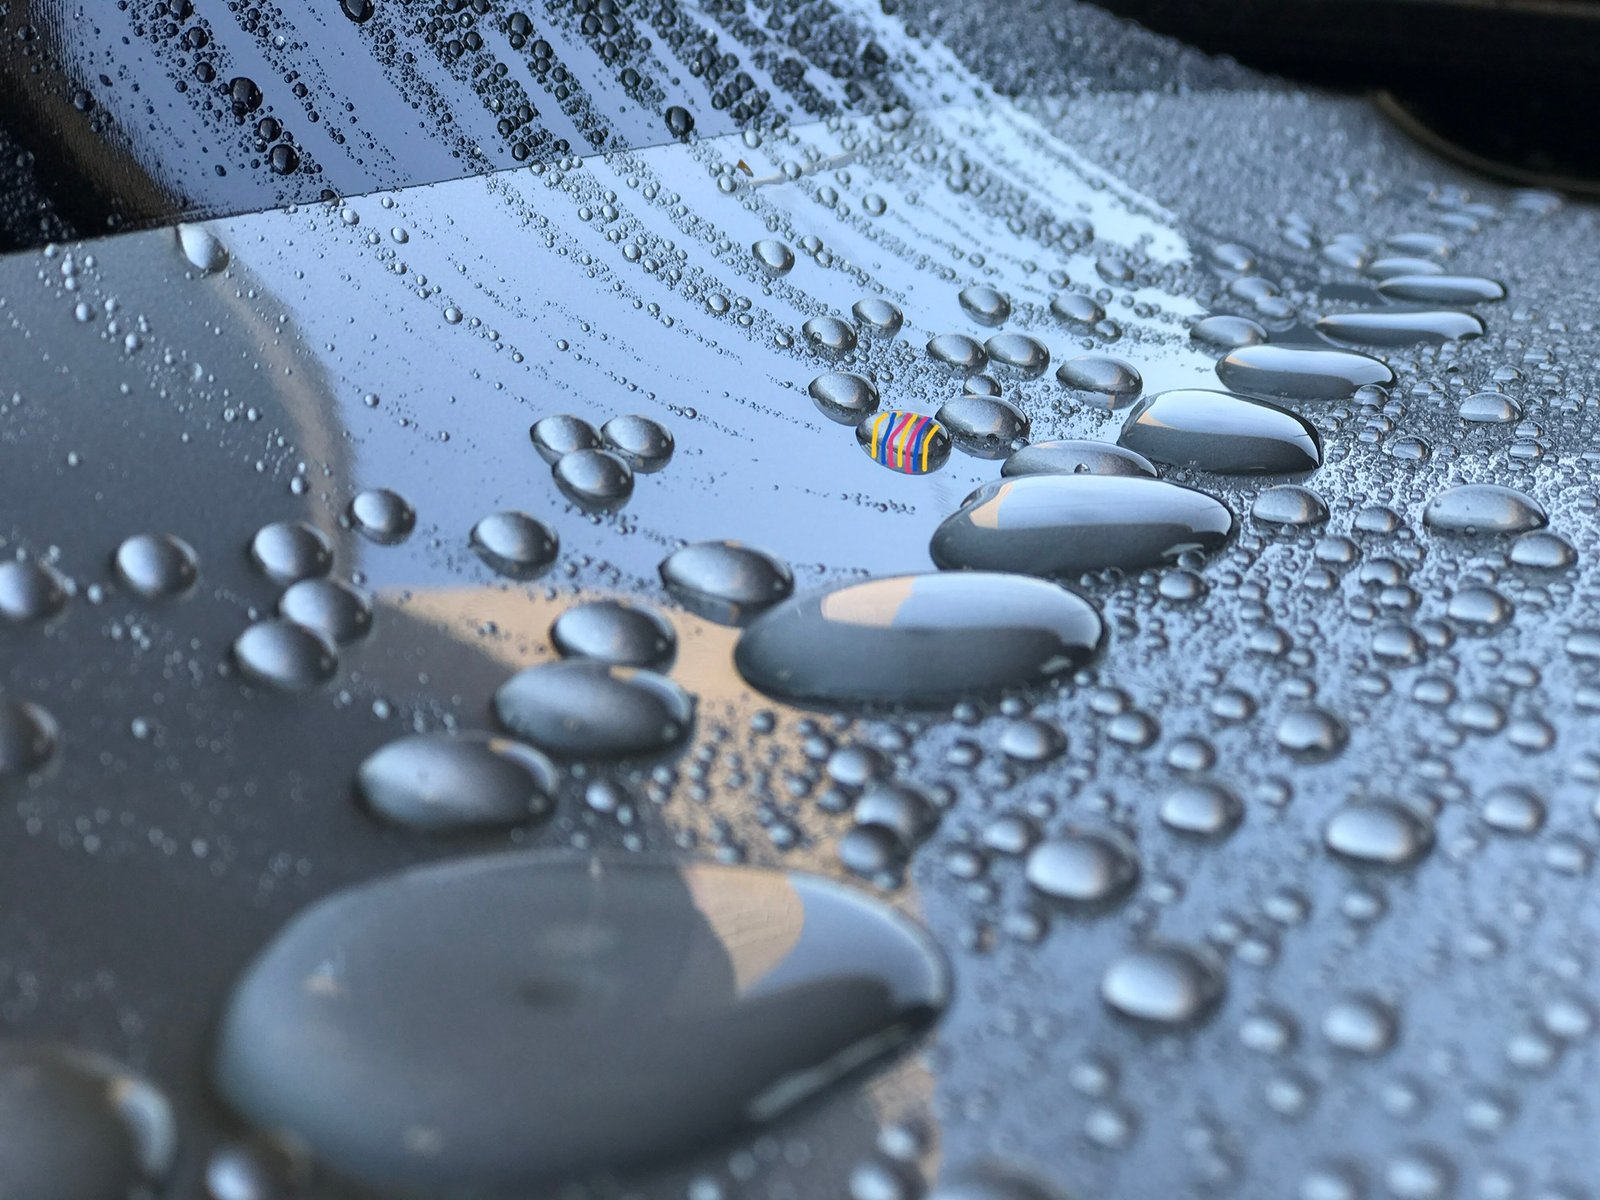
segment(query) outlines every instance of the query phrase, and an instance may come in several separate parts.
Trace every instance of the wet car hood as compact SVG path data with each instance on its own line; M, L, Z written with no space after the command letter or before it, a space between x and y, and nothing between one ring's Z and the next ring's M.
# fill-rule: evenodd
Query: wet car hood
M1088 8L583 7L533 19L461 3L202 13L170 0L103 11L9 11L17 250L0 260L0 441L7 559L4 696L48 713L52 749L9 752L1 846L0 1003L10 1038L108 1058L164 1095L179 1142L156 1169L168 1197L200 1197L258 1094L218 1067L218 1042L295 918L418 865L535 849L557 861L703 859L846 879L925 928L954 981L947 1012L916 1054L758 1129L627 1173L645 1195L890 1196L999 1160L1073 1196L1528 1195L1600 1180L1592 1131L1595 692L1594 208L1468 179L1403 140L1364 99L1302 90L1190 52ZM755 691L733 665L742 629L660 575L683 544L734 541L763 554L695 575L715 599L764 570L773 596L935 570L929 542L961 518L960 565L1027 573L1062 545L1105 633L1097 660L956 700L915 694L982 651L1008 595L931 607L914 640L867 638L906 707L861 707L842 687L795 704ZM412 734L506 729L535 743L568 715L504 700L508 678L556 659L551 622L582 603L621 599L664 617L692 717L642 755L557 764L551 804L504 828L432 833L377 818L355 782L368 756ZM1124 441L1162 475L1080 504L1079 475L1000 485L1004 449L961 438L940 470L890 469L811 394L829 371L869 379L881 408L928 416L991 378L1039 441ZM1190 332L1209 313L1246 317L1279 347L1337 349L1315 326L1330 314L1471 311L1485 332L1339 345L1386 363L1392 385L1218 372L1227 349ZM671 432L665 465L633 471L625 503L537 452L529 425L565 414L598 426L637 413ZM713 924L720 946L775 945L760 971L715 969L735 995L793 951L794 898L708 905L763 916L763 937ZM752 1039L689 1024L702 1058L819 1038L815 1016L856 1002L786 1007ZM330 634L239 643L327 565L360 595L307 600ZM113 558L138 533L181 538L198 566L141 595ZM1379 291L1397 258L1415 275L1503 281L1505 299L1422 303ZM451 1029L425 1083L471 1114L486 1047ZM481 519L515 509L541 525L523 570L473 544ZM403 497L416 527L394 545L358 530L351 499L377 487ZM1132 396L1230 386L1266 406L1128 409ZM250 546L275 521L320 530L277 579ZM449 1164L456 1144L423 1130L362 1179L392 1181L412 1153ZM1225 509L1226 533L1149 508L1165 487ZM909 1041L945 1003L930 966L894 1025ZM604 1011L647 1028L671 1008L660 985ZM569 1060L497 1029L491 1050L527 1065ZM910 609L877 598L838 619L888 629ZM416 1029L378 986L367 1012L383 1028ZM602 692L585 720L607 725L634 691ZM1102 388L1109 356L1137 370L1133 393ZM927 344L950 333L978 359L955 367ZM586 1069L623 1087L630 1063L601 1056ZM621 900L581 930L639 920ZM874 977L846 955L822 982ZM308 1194L359 1194L325 1175ZM419 1169L419 1194L454 1194Z

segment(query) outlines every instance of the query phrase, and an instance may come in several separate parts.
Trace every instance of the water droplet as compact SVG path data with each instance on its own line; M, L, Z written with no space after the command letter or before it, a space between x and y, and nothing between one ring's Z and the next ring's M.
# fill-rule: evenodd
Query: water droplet
M745 631L736 647L735 663L742 676L756 689L778 698L804 702L934 704L968 695L1040 684L1077 670L1100 651L1105 629L1096 609L1080 596L1054 585L1011 575L961 574L889 577L795 598L767 612Z
M180 223L176 228L176 234L180 249L191 266L201 275L210 275L226 269L229 262L229 254L219 239L204 225Z
M956 333L943 333L935 336L928 341L926 348L929 357L936 363L949 368L957 374L970 375L983 371L988 364L988 355L982 344L967 335Z
M852 306L852 312L856 319L866 327L869 334L884 338L893 338L903 326L904 316L898 306L885 299L877 297L868 297L859 300Z
M556 771L546 758L531 748L504 738L475 734L422 734L405 737L381 747L363 761L357 772L357 790L368 810L384 821L422 833L445 834L507 828L547 818L555 809Z
M1050 353L1044 345L1029 335L1016 332L994 334L986 340L984 347L992 365L1007 370L1024 379L1032 379L1041 376L1049 366Z
M676 636L670 624L654 609L620 600L601 600L575 606L564 611L552 624L550 635L553 646L563 657L592 659L620 666L644 667L660 671L670 666L676 654Z
M1489 587L1469 586L1456 590L1451 596L1446 609L1447 617L1469 631L1481 634L1493 633L1506 625L1513 615L1513 606L1501 595Z
M968 316L980 324L988 326L999 326L1011 315L1012 307L1009 299L995 288L985 285L974 285L963 289L958 296L959 303Z
M600 433L606 447L626 461L634 471L647 474L659 471L667 465L673 455L675 447L674 439L669 430L653 419L640 415L626 415L612 418L602 426Z
M1382 347L1395 347L1422 344L1437 344L1480 337L1486 331L1483 322L1473 314L1450 310L1410 311L1379 310L1330 314L1316 321L1315 330L1331 340Z
M1208 949L1177 942L1153 939L1120 955L1107 967L1100 984L1101 999L1115 1012L1133 1020L1164 1026L1185 1026L1201 1021L1216 1005L1225 991L1225 978L1221 964Z
M1518 836L1531 836L1543 827L1546 817L1546 805L1539 795L1530 788L1517 784L1502 784L1489 790L1482 798L1479 809L1482 820L1489 827L1501 833Z
M854 426L878 410L879 402L878 390L870 381L860 375L842 372L829 372L816 377L808 386L808 392L819 411L835 422Z
M1349 351L1294 348L1270 344L1243 347L1233 351L1217 364L1216 374L1228 389L1253 395L1276 398L1341 401L1351 399L1359 387L1371 385L1388 388L1396 381L1393 371L1381 361Z
M1354 862L1395 867L1409 866L1422 858L1432 846L1433 834L1431 823L1413 809L1394 801L1380 799L1349 802L1338 809L1324 826L1324 842L1330 851Z
M1029 418L1019 407L1001 398L968 394L945 402L936 413L937 420L964 451L986 458L1000 458L1009 454L1014 443L1027 436L1030 426Z
M1379 293L1388 299L1436 304L1461 305L1497 301L1503 299L1506 293L1504 286L1495 280L1483 277L1434 273L1398 274L1382 279L1377 286Z
M269 620L251 624L233 643L233 656L247 677L256 682L287 691L308 690L332 678L338 667L337 653L333 643L322 633L287 620Z
M329 538L318 529L304 522L281 521L262 526L251 541L250 556L259 570L278 583L287 584L306 578L325 575L332 568L333 550Z
M418 868L335 894L301 913L267 946L238 982L222 1016L214 1068L216 1086L233 1108L258 1128L285 1131L339 1175L385 1194L527 1196L567 1180L682 1154L685 1147L757 1128L895 1056L937 1020L949 999L948 971L932 942L896 912L835 883L809 876L741 868L501 854Z
M1105 312L1102 306L1090 296L1079 293L1063 293L1053 297L1050 305L1052 313L1060 319L1074 324L1095 326L1105 319Z
M561 758L610 759L652 754L672 748L689 734L694 718L694 700L674 682L652 672L617 667L586 659L568 659L524 669L501 686L494 695L494 708L501 725L538 748Z
M1290 711L1283 716L1275 731L1276 740L1282 748L1300 760L1313 763L1326 761L1338 755L1348 742L1348 731L1343 722L1325 710L1309 707Z
M553 470L553 476L562 493L581 507L595 512L613 512L624 506L632 495L634 484L633 470L623 458L609 451L586 449L571 452L560 458Z
M1297 414L1264 401L1208 390L1167 391L1140 401L1129 415L1119 435L1118 443L1157 462L1185 465L1220 474L1288 474L1312 470L1321 465L1321 441L1314 427Z
M862 419L856 430L857 443L876 462L892 470L908 474L923 474L938 470L949 458L952 442L949 434L939 422L915 412L900 410L887 410Z
M1457 414L1466 422L1488 424L1507 424L1522 419L1522 408L1516 401L1500 392L1484 391L1471 394L1461 401Z
M1510 554L1511 561L1516 565L1543 570L1561 570L1571 567L1577 560L1576 551L1569 542L1557 535L1545 530L1536 530L1520 535L1513 541Z
M362 491L353 498L346 512L352 526L371 541L387 545L399 543L408 536L415 526L415 513L403 497L388 489L376 488Z
M44 709L36 704L0 698L0 777L29 775L41 770L53 758L59 739L59 730L54 718ZM5 1177L0 1170L0 1181Z
M681 140L686 140L695 127L695 120L688 110L681 106L674 105L667 108L665 115L665 119L668 130L672 136Z
M844 320L831 316L809 318L802 327L802 332L808 344L815 350L828 356L839 357L850 353L857 348L858 340L854 331Z
M1178 785L1163 797L1159 811L1160 819L1166 827L1176 832L1204 838L1220 838L1232 833L1241 822L1244 814L1242 802L1230 789L1211 781L1197 781Z
M602 444L600 435L590 423L572 415L561 414L542 418L531 426L529 432L530 440L540 456L553 466L566 455L581 450L599 449Z
M1328 520L1329 512L1327 505L1318 494L1300 485L1281 485L1264 490L1252 504L1251 515L1254 520L1271 524L1298 527L1320 524Z
M1448 488L1431 499L1425 509L1423 519L1425 525L1433 530L1474 535L1517 533L1544 527L1548 521L1545 511L1537 502L1520 492L1504 486L1488 484L1466 484Z
M66 581L49 565L32 560L14 560L0 563L0 617L16 622L45 620L60 613L65 606L68 596Z
M1119 833L1109 830L1073 829L1040 843L1029 853L1025 867L1026 880L1034 890L1056 901L1079 906L1095 906L1107 904L1126 895L1139 879L1140 863L1134 846Z
M470 537L472 547L482 560L497 572L510 578L525 579L536 577L549 568L559 554L559 538L549 526L523 512L512 510L486 516L473 527Z
M1328 1008L1322 1019L1321 1032L1330 1045L1344 1053L1366 1057L1375 1057L1386 1053L1394 1044L1398 1036L1398 1020L1392 1009L1376 997L1357 993L1341 999Z
M708 541L688 545L672 553L658 565L663 586L687 609L718 624L741 625L793 593L794 580L789 565L763 550L732 541Z
M1156 467L1141 455L1115 444L1083 440L1062 440L1033 443L1017 450L1007 458L1002 468L1002 477L1038 474L1084 474L1156 477Z
M288 588L280 599L278 609L280 616L296 623L319 631L337 644L343 645L364 636L370 629L373 617L372 600L367 594L346 583L325 579L300 580Z
M930 548L931 557L941 568L991 570L1046 576L1075 576L1111 568L1130 571L1171 562L1188 550L1209 551L1221 546L1233 528L1233 517L1220 502L1203 493L1160 481L1136 477L1076 474L1018 476L982 486L934 532Z
M5 1152L0 1158L0 1194L33 1200L125 1200L162 1185L173 1164L177 1143L175 1122L167 1099L148 1083L108 1060L56 1045L11 1042L0 1046L0 1128L4 1128Z
M1217 349L1228 350L1265 343L1268 339L1267 330L1257 322L1246 317L1231 315L1213 315L1200 320L1191 330L1190 335L1192 340Z
M752 253L758 266L768 274L777 277L788 274L795 264L795 256L793 250L783 242L775 239L762 239L755 242L752 247Z
M144 598L153 599L178 595L192 587L198 576L198 558L191 546L174 536L166 534L139 534L125 540L117 549L114 559L115 570L122 584Z
M1101 354L1085 354L1063 361L1056 373L1056 379L1068 390L1084 398L1092 399L1114 410L1127 406L1138 396L1143 386L1142 375L1133 365L1119 358Z

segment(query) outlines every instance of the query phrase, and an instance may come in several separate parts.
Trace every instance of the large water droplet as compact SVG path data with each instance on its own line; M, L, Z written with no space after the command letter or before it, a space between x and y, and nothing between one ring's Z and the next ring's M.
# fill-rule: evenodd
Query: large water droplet
M1143 386L1142 375L1133 365L1119 358L1101 354L1084 354L1064 361L1057 370L1056 378L1065 388L1083 398L1095 401L1112 409L1119 409L1131 403L1139 394Z
M407 501L397 493L387 489L377 488L362 491L353 498L347 510L347 516L355 529L373 542L387 545L402 542L414 528L416 519L415 513Z
M1257 322L1246 317L1220 314L1206 317L1197 323L1191 330L1191 339L1217 349L1228 350L1265 343L1268 338L1267 330Z
M317 630L337 644L346 644L363 636L370 630L373 618L372 600L366 593L346 583L325 579L312 579L299 581L288 588L280 599L278 609L280 616L296 623Z
M927 342L926 349L931 359L958 374L969 375L979 373L988 365L988 355L982 344L967 335L956 333L943 333L935 336Z
M1190 466L1220 474L1288 474L1312 470L1321 465L1321 441L1315 429L1299 415L1269 403L1223 392L1193 389L1165 392L1142 400L1131 412L1119 435L1118 443L1155 461Z
M1545 530L1537 530L1522 534L1513 541L1510 556L1512 562L1518 565L1543 570L1561 570L1572 566L1577 560L1577 553L1573 546L1558 535Z
M991 326L999 326L1010 316L1012 310L1011 301L994 287L986 285L973 285L962 290L958 297L959 303L968 316L980 324Z
M671 665L676 653L676 636L670 624L654 609L620 600L601 600L575 606L564 611L551 626L550 636L553 646L563 657L592 659L620 666L649 668L660 671Z
M1077 670L1099 652L1105 630L1097 610L1080 596L1055 585L1011 575L963 574L889 577L796 598L768 612L746 629L735 650L735 666L752 686L772 696L801 702L933 704L968 695L1043 683Z
M1321 1024L1322 1034L1333 1047L1346 1053L1367 1057L1377 1057L1392 1047L1398 1034L1398 1022L1392 1009L1375 996L1356 994L1339 999L1325 1012Z
M589 422L570 414L559 414L542 418L531 426L529 432L530 440L539 455L553 466L566 455L577 451L598 449L601 445L600 435Z
M1294 348L1269 344L1238 348L1220 361L1215 369L1219 379L1228 389L1259 396L1305 400L1349 400L1361 386L1390 387L1396 379L1392 370L1381 361L1349 351Z
M1401 274L1382 279L1377 286L1379 293L1390 299L1436 304L1452 305L1491 302L1503 299L1506 293L1503 285L1492 279L1477 276L1430 274Z
M261 954L237 984L222 1018L214 1068L220 1094L254 1126L291 1134L336 1173L381 1193L519 1200L573 1178L684 1153L708 1141L772 1122L794 1107L896 1055L936 1020L948 1002L949 976L936 947L899 914L832 882L797 874L715 866L497 855L416 869L336 894L298 916Z
M168 1101L154 1087L107 1060L62 1047L14 1042L0 1048L0 1196L22 1200L129 1200L161 1185L173 1165L177 1142L175 1122Z
M1281 485L1264 490L1255 500L1251 509L1251 517L1258 522L1287 526L1301 527L1325 522L1329 516L1328 506L1317 493L1298 485Z
M852 313L866 328L869 334L882 338L892 338L901 330L904 320L903 313L897 305L880 297L866 297L856 302L852 308Z
M472 547L482 560L499 573L512 578L527 579L538 576L554 562L559 552L559 538L549 526L525 513L517 511L506 511L484 517L472 529L470 539Z
M1223 544L1233 527L1233 517L1220 502L1201 492L1148 478L1082 475L1023 475L981 486L958 511L938 526L929 548L933 561L942 568L1004 571L1043 576L1074 576L1111 568L1130 571L1171 562L1188 550L1211 551Z
M663 586L687 609L719 624L741 625L793 593L793 575L787 564L763 550L732 541L710 541L691 544L671 553L658 567Z
M13 621L40 621L56 615L65 607L68 595L66 582L53 567L35 560L11 560L0 563L0 617Z
M1485 329L1483 322L1471 313L1450 310L1409 311L1377 310L1330 314L1318 320L1315 326L1317 332L1332 340L1372 346L1393 347L1421 344L1437 344L1480 337Z
M880 397L875 386L863 376L844 372L829 372L815 378L808 387L808 392L819 411L832 420L842 424L857 425L863 418L877 412Z
M174 536L166 534L139 534L126 539L117 549L114 559L115 570L122 584L144 598L151 599L178 595L192 587L198 576L198 558L191 546Z
M233 656L247 677L256 682L287 691L307 690L331 679L337 670L338 662L335 646L323 633L287 620L269 620L250 625L233 643Z
M1220 838L1232 833L1242 821L1244 812L1242 803L1234 792L1220 784L1208 781L1194 781L1176 786L1163 797L1158 815L1164 825L1175 832L1203 838Z
M608 449L626 461L634 471L647 474L659 471L667 465L674 453L675 443L671 432L658 422L644 415L625 415L612 418L603 425L600 431L602 439Z
M59 738L58 726L53 717L42 707L28 702L0 698L0 777L28 775L42 769L53 757Z
M1365 800L1347 803L1337 810L1324 826L1324 842L1330 850L1342 857L1356 862L1396 867L1408 866L1420 859L1431 847L1433 838L1431 822L1411 808L1391 800Z
M624 506L632 494L634 486L634 471L622 457L609 451L586 449L571 452L561 457L553 468L553 476L562 493L581 507L591 511L612 512Z
M263 526L255 535L250 546L251 559L263 573L278 583L287 584L303 579L327 574L333 562L333 550L329 538L318 529L304 522L280 521Z
M1502 393L1493 391L1483 391L1471 394L1462 400L1458 410L1459 417L1464 421L1483 424L1508 424L1520 419L1522 415L1522 408L1516 401Z
M219 239L204 225L180 223L176 228L176 236L183 255L200 275L209 275L224 270L229 262L229 254Z
M1545 510L1535 501L1523 493L1504 486L1489 484L1465 484L1449 488L1433 497L1426 506L1423 518L1425 526L1440 531L1480 535L1515 533L1544 527L1548 522Z
M1134 1020L1162 1026L1180 1026L1196 1023L1209 1013L1221 998L1226 984L1222 965L1208 949L1177 942L1153 939L1120 955L1109 965L1101 979L1100 996L1113 1011Z
M985 349L992 365L1024 379L1032 379L1040 376L1047 370L1050 360L1049 351L1041 342L1029 335L1016 332L995 334L986 340Z
M802 333L806 341L814 350L831 357L841 357L855 350L858 344L857 336L851 326L839 318L831 316L820 316L808 319L802 326Z
M420 832L444 834L510 827L549 817L555 806L556 772L547 759L533 749L507 739L473 733L410 735L382 747L362 762L357 774L357 789L366 807L382 820Z
M1019 407L1001 398L968 394L945 402L936 415L938 421L964 451L986 458L1000 458L1010 453L1013 443L1027 436L1030 426L1029 418Z
M617 667L586 659L570 659L524 669L501 686L494 695L494 711L503 726L538 748L561 758L610 759L657 753L675 746L689 734L694 718L694 700L673 681L651 672Z
M752 247L752 254L758 266L769 275L776 277L788 274L795 264L795 256L793 250L785 243L776 239L762 239L755 242Z
M1006 459L1001 472L1003 477L1043 474L1084 474L1156 477L1156 468L1145 457L1125 448L1109 443L1084 440L1059 440L1033 443L1017 450Z
M1034 890L1053 900L1080 906L1104 905L1127 894L1139 879L1140 861L1134 846L1121 834L1111 830L1073 829L1040 843L1029 853L1025 867L1026 880Z

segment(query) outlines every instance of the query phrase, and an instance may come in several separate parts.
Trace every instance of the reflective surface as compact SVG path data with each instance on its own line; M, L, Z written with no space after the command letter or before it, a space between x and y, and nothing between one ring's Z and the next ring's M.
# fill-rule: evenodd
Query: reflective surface
M0 1009L9 1039L91 1053L165 1096L179 1133L165 1195L196 1200L212 1179L305 1175L259 1145L260 1108L220 1104L212 1084L218 1022L264 947L346 886L389 887L414 865L536 847L576 873L598 853L711 860L833 876L915 920L951 962L954 1002L922 1052L741 1137L716 1121L654 1143L642 1117L594 1187L662 1197L866 1197L1016 1161L1067 1195L1313 1197L1350 1178L1368 1195L1557 1195L1595 1179L1592 894L1600 696L1594 495L1595 212L1550 196L1473 185L1399 140L1361 102L1293 92L1121 28L1088 9L930 10L815 12L795 56L863 63L867 29L916 103L869 116L840 75L788 68L765 21L689 8L671 59L623 145L581 160L556 151L558 100L535 166L371 194L394 160L293 128L303 154L350 197L110 239L31 250L0 260L3 708L0 712ZM1129 362L1147 394L1215 387L1226 354L1321 438L1322 465L1293 481L1250 478L1079 451L985 458L957 444L936 473L886 471L855 444L859 408L933 413L968 392L1016 405L1035 443L1114 442L1129 414L1058 380L1054 368L1087 354ZM778 665L818 672L804 701L735 667L735 649L791 605L914 577L985 589L980 572L933 572L932 539L978 487L1103 493L1003 566L1065 571L1074 635L1027 657L994 636L995 593L826 657L805 628ZM564 741L551 804L466 766L472 828L438 836L425 787L390 798L408 821L380 821L355 786L363 762L417 734L501 734L493 698L523 670L548 671L561 655L640 664L672 681L617 721L611 691L543 689L523 736L577 738L570 725L605 721L605 740ZM430 122L408 172L457 135L498 148L498 123L464 102L414 111L374 54L395 7L357 23L325 4L292 48L325 132ZM792 575L795 594L743 629L707 618L662 583L661 563L699 543L757 546ZM1422 305L1471 311L1482 337L1336 351L1315 330L1322 317ZM760 88L818 118L735 134L691 70L711 26ZM405 990L373 998L361 1033L400 1021L385 1073L410 1061L410 1016L442 999L460 937L416 938ZM1132 487L1201 497L1213 524L1135 561L1130 533L1151 524ZM1417 276L1504 281L1505 299L1386 301L1379 282ZM121 47L118 22L159 21L152 3L91 20L55 20L35 44ZM662 614L671 637L648 621L551 635L558 617L618 599ZM208 170L182 101L161 94L151 143ZM1061 902L1029 881L1031 851L1092 831L1094 847L1033 875L1096 903ZM129 1178L120 1115L89 1107L112 1183ZM444 62L447 37L418 46L416 72L467 93L477 77ZM1492 391L1516 403L1507 420L1462 419L1466 401ZM300 1191L346 1200L343 1154ZM520 521L494 547L471 531L504 512ZM302 98L258 72L277 119ZM309 582L370 596L370 623L347 629L349 593ZM71 1148L75 1116L27 1143ZM353 1103L334 1124L382 1115Z

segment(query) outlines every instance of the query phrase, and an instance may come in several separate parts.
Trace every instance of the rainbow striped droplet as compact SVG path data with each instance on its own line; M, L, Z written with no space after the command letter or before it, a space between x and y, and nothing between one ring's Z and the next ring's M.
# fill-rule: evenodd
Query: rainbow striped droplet
M856 426L857 440L872 459L892 470L910 474L924 474L938 469L947 461L951 450L951 439L945 428L934 419L914 412L891 410L868 416Z

